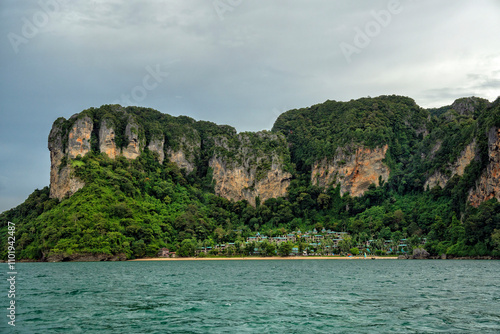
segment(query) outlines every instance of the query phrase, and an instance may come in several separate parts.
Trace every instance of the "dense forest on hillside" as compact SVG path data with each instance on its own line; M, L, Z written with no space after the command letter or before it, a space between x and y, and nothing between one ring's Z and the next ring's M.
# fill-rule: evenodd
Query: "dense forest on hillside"
M500 98L491 103L479 98L458 99L453 105L435 109L422 109L410 98L398 96L382 96L341 102L331 101L309 107L286 112L277 119L272 131L285 137L288 145L277 146L249 133L251 144L259 154L279 150L292 177L286 196L257 202L254 207L244 200L235 202L216 195L208 161L215 153L231 155L231 149L223 150L214 143L218 138L225 137L229 147L235 144L236 129L183 116L175 117L147 108L131 107L124 108L146 130L139 135L147 142L159 134L164 135L166 145L175 149L185 146L191 150L190 142L201 142L201 149L192 152L197 167L190 173L167 160L161 165L153 152L146 148L139 158L130 161L122 157L112 159L99 152L94 138L92 152L69 161L75 173L87 185L72 196L61 201L49 198L49 187L34 191L23 204L0 215L0 239L4 245L8 237L7 221L16 223L16 248L18 259L45 259L58 254L65 257L75 254L123 254L128 258L155 256L160 248L167 247L182 256L193 255L198 247L230 242L240 246L258 231L272 237L299 230L324 229L350 232L350 245L369 240L408 240L408 251L425 241L425 247L432 255L447 254L451 256L500 256L500 203L494 198L484 202L476 208L468 204L467 197L488 164L488 132L491 127L500 127ZM331 184L325 189L311 183L311 165L318 160L332 157L340 150L353 150L360 145L373 148L385 144L389 146L385 160L391 171L389 180L377 186L373 184L360 198L341 193L339 184ZM82 111L97 123L106 118L118 128L126 126L125 114L120 106L104 106ZM450 167L473 140L476 144L478 154L461 175L452 175ZM451 177L445 186L424 187L426 181L435 171ZM117 130L116 144L121 147L126 143ZM7 250L4 246L0 251L0 258L7 259ZM64 123L69 129L74 119ZM380 253L387 251L379 242Z

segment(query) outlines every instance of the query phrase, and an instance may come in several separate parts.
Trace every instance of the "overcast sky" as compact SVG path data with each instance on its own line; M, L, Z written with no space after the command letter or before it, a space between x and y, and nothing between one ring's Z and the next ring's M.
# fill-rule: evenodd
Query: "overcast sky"
M407 1L253 0L89 1L47 0L33 1L1 0L0 5L0 212L22 203L33 190L49 185L50 162L47 139L53 121L59 116L68 117L87 108L112 103L150 107L171 115L187 115L197 119L232 125L239 131L256 131L270 128L279 114L290 109L304 107L330 100L344 101L361 97L394 94L410 96L422 107L436 107L451 104L457 97L476 96L494 100L500 93L500 0L465 1L449 0Z

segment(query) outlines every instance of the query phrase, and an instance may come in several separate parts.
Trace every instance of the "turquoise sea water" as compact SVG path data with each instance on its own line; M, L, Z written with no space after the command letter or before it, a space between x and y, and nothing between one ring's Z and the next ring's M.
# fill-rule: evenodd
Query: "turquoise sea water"
M261 261L189 261L62 263L25 263L17 265L16 308L16 330L7 325L5 306L7 302L6 294L2 292L2 319L0 326L0 333L447 333L500 333L500 261L490 261L313 260L267 260Z

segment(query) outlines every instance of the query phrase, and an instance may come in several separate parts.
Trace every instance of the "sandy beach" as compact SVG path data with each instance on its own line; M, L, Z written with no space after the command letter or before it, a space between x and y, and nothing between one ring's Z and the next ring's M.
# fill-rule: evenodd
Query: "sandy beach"
M212 257L202 258L196 257L174 258L146 258L130 260L128 261L195 261L232 260L369 260L373 259L382 260L394 260L398 257L391 257L369 256L365 258L364 256L343 257L331 256L296 256L294 257Z

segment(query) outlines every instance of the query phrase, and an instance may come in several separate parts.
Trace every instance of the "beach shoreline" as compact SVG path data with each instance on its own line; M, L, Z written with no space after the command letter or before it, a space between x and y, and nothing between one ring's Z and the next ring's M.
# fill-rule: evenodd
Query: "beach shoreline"
M229 260L241 260L245 261L262 260L369 260L373 259L382 260L395 260L399 258L395 256L392 257L368 256L370 257L356 256L349 257L323 256L305 256L283 257L252 257L207 257L203 258L199 257L169 258L158 257L152 258L146 258L127 260L130 261L209 261L220 260L224 261Z

